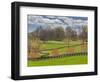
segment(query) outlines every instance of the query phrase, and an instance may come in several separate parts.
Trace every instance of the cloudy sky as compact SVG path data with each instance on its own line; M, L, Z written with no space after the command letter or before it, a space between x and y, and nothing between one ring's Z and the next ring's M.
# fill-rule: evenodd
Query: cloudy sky
M80 17L76 16L78 17L74 16L55 16L41 15L28 15L27 22L28 20L28 32L31 32L37 28L41 26L43 28L45 28L49 26L52 28L54 28L58 26L62 26L64 28L68 27L72 27L73 29L77 29L83 26L83 25L87 25L88 23L88 18L86 17Z

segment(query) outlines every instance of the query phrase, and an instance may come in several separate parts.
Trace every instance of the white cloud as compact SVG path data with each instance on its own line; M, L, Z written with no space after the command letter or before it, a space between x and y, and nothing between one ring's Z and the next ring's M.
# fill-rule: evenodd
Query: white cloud
M76 27L79 26L79 27L83 25L87 25L87 20L77 19L75 19L71 17L57 16L40 16L34 15L36 16L32 15L29 15L28 18L28 24L39 23L43 23L51 25L53 27L60 26L64 27L64 28L68 26L72 26Z

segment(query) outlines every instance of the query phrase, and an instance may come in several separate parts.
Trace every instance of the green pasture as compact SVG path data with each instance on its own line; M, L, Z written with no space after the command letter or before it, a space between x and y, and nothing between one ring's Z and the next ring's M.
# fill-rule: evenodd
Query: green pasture
M28 60L28 64L27 64L29 67L34 66L46 66L61 65L70 65L83 64L87 64L88 62L88 58L85 54L85 56L68 56L61 58L55 58L43 60L35 60L37 61ZM68 45L66 44L62 41L48 41L44 43L42 43L41 48L43 50L45 50L41 52L44 52L45 51L45 53L51 54L52 50L60 47L65 47L63 48L58 49L60 54L67 53ZM70 45L72 49L73 48L74 48L76 53L79 52L81 52L81 45L78 44L80 44L83 42L79 41L70 41L69 47ZM72 46L74 45L78 45L79 46ZM48 50L49 49L51 50Z
M41 50L44 50L45 52L50 54L52 51L54 49L59 48L60 48L61 49L58 49L59 53L62 53L60 54L65 53L66 53L68 48L68 44L66 44L62 41L47 41L46 43L42 43L41 48ZM69 46L69 48L74 48L74 51L77 52L81 52L81 45L79 44L83 43L79 40L77 41L70 41ZM74 45L78 45L79 46L74 46ZM62 48L59 47L65 47L63 48ZM52 49L52 50L48 50L51 49Z
M54 49L55 48L67 46L77 45L83 43L79 40L77 41L70 41L69 45L66 43L62 41L47 41L44 43L42 43L41 48L42 49L52 49L53 48Z
M72 65L83 64L87 64L88 63L88 59L87 58L89 57L85 56L66 56L68 57L58 58L54 58L50 59L40 60L36 61L28 60L28 67L37 66L49 66L62 65Z

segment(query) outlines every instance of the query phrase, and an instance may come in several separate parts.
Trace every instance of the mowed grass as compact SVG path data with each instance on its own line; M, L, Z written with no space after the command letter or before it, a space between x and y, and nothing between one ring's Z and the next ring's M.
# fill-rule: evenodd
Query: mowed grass
M43 50L47 49L51 49L54 48L52 49L56 48L66 46L63 42L59 43L58 44L56 40L56 42L51 42L53 41L49 42L51 41L44 43L43 43L41 47L41 49L45 49Z
M41 60L35 60L37 61L28 60L28 63L27 61L28 64L27 65L29 66L27 67L38 66L48 66L63 65L72 65L83 64L87 64L88 62L88 58L85 54L85 56L68 56L61 58L56 58ZM65 47L63 48L58 49L59 53L60 54L67 53L67 51L68 47L67 46L69 45L66 44L62 41L47 41L47 42L42 44L41 47L42 50L46 50L46 51L44 52L51 54L54 49L61 47ZM75 49L73 50L77 53L78 52L82 52L81 45L77 46L70 47ZM83 43L80 41L70 41L70 45L68 46L76 45ZM45 49L52 49L52 50L48 50Z
M54 48L52 49L57 48L67 46L69 45L62 41L47 41L41 45L41 49L45 49L43 50L47 49L51 49ZM69 46L76 45L76 44L80 44L83 43L79 40L77 41L70 41L70 42Z
M54 58L50 59L40 60L36 61L28 60L28 65L27 63L28 67L37 66L49 66L62 65L72 65L83 64L87 64L88 62L88 57L86 56L66 56L68 57L58 58Z
M74 52L73 53L83 52L82 51L81 46L74 46L76 47L72 47L70 48L74 48ZM67 53L67 52L69 48L67 47L63 47L65 48L58 49L60 55L61 54ZM51 54L53 50L47 50L44 52Z
M61 49L58 49L59 53L62 54L67 52L68 50L68 45L66 44L62 41L47 41L47 42L42 44L41 46L41 50L46 50L45 52L51 54L52 50L58 48L59 48ZM70 41L70 42L69 46L73 46L74 47L70 47L70 48L74 48L74 50L77 54L77 52L82 52L81 45L79 45L79 44L83 43L79 40L77 41ZM72 45L78 45L80 46L74 46ZM48 49L53 49L51 50L47 50ZM61 48L59 47L63 47L65 48Z

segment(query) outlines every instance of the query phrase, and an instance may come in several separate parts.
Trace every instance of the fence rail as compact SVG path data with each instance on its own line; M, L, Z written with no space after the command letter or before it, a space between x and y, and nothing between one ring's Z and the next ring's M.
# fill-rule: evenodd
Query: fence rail
M88 55L87 52L81 52L77 53L68 53L56 56L50 56L46 57L34 58L28 58L28 60L34 60L32 61L43 60L47 59L60 58L73 56L84 56Z

